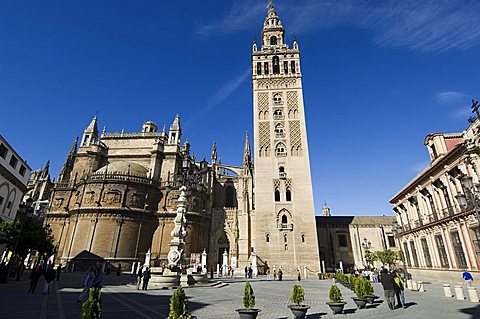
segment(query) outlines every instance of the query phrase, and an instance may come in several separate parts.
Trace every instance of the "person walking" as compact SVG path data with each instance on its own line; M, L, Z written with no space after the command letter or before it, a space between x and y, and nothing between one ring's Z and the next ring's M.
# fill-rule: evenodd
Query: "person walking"
M56 271L54 270L53 265L49 265L46 272L45 272L44 276L45 282L44 280L43 294L45 295L49 293L50 286L51 282L55 280L56 275Z
M89 268L85 274L84 275L82 282L83 289L77 300L77 302L83 302L87 299L90 287L91 287L93 281L94 275L94 274L91 267L89 267Z
M297 279L300 283L301 279L301 274L299 269L297 269Z
M277 272L275 268L274 267L273 274L273 280L276 281L277 279Z
M279 269L278 272L278 281L282 281L283 273L282 269Z
M462 276L465 281L467 285L467 286L471 286L473 279L473 277L470 272L469 272L465 270L462 275Z
M119 263L119 266L118 264L116 275L119 276L121 275L122 269L121 263Z
M145 271L143 273L143 281L142 290L147 290L148 286L149 279L151 278L151 273L149 267L147 267Z
M383 269L381 273L381 278L380 278L384 291L384 295L387 302L388 306L391 310L394 310L395 306L395 292L394 287L395 283L393 275L388 272L388 270L384 269Z
M97 267L93 274L93 278L91 282L91 287L94 288L100 288L100 290L103 286L103 277L102 272L100 267Z
M30 281L30 286L27 292L27 293L31 293L34 294L34 292L38 284L38 282L40 278L44 271L43 266L43 264L40 264L32 270L29 277Z
M56 269L56 281L59 281L61 273L62 267L62 266L63 265L59 264Z
M245 279L248 279L248 266L245 266L244 273L245 271Z
M395 281L394 289L397 299L398 307L401 307L406 308L405 302L404 287L404 283L403 281L397 272L395 272L394 277L394 283Z
M253 270L251 266L249 266L248 269L248 278L251 279L252 279L253 275Z

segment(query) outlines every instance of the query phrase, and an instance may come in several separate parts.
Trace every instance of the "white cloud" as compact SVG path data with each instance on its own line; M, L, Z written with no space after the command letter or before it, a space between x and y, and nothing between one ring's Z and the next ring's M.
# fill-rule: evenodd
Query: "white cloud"
M468 107L464 107L456 110L452 113L452 118L456 120L467 120L472 114L471 115L471 111Z
M470 0L406 0L402 1L388 0L379 1L359 0L286 0L278 3L278 11L281 19L288 22L288 32L314 32L338 25L349 26L366 29L372 32L374 42L378 45L392 47L406 47L410 49L426 52L439 52L454 49L465 49L480 44L480 24L477 19L480 14L480 1ZM197 35L206 36L222 34L228 34L238 31L256 31L255 26L261 26L266 10L263 2L249 0L241 2L236 2L229 13L218 21L214 21L199 27L197 31Z
M435 98L439 103L444 104L448 104L457 103L465 99L466 95L463 93L455 91L439 91L435 96Z
M229 81L224 85L215 93L209 98L205 104L200 110L187 120L184 126L188 126L191 122L200 118L220 104L228 98L232 94L248 79L251 72L250 67L242 73L242 74L235 78Z

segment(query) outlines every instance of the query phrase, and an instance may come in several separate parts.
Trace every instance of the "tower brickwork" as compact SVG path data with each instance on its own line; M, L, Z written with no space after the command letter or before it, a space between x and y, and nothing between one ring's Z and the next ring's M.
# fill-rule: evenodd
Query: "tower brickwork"
M252 51L253 110L254 122L254 163L255 221L253 227L252 246L258 257L258 264L267 263L269 267L282 268L286 274L293 273L300 267L306 266L311 271L319 271L318 247L315 224L315 214L310 169L308 146L303 98L302 79L300 67L300 52L295 38L291 49L285 42L285 30L274 8L271 3L263 26L260 49L254 40Z

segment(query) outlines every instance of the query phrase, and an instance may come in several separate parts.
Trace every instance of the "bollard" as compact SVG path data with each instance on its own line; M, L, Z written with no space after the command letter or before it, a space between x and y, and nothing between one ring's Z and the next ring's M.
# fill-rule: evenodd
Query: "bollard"
M410 279L406 281L407 285L407 288L410 290L412 290L412 286L413 280Z
M454 285L455 295L456 293L456 299L460 300L464 300L465 298L463 292L463 290L462 285Z
M421 292L425 292L424 288L424 284L423 282L419 282L417 283L418 287L418 291Z
M476 288L477 287L467 287L467 289L470 301L474 303L478 303L479 301L478 294Z
M418 287L417 282L412 280L411 290L414 291L418 291Z
M445 296L446 297L454 297L454 295L452 293L450 284L443 284L443 288Z

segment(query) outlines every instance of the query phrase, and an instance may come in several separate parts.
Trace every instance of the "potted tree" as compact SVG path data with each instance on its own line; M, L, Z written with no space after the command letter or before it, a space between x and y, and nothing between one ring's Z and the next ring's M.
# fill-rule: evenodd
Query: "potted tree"
M368 303L373 304L374 300L380 297L374 295L374 291L371 282L368 280L362 280L364 296L366 298Z
M101 288L90 288L89 295L88 299L83 303L80 318L83 319L98 319L102 318L102 307Z
M188 301L186 296L182 288L178 287L170 299L170 304L169 319L191 319L196 318L187 313L187 307Z
M306 315L307 312L310 307L311 306L303 305L302 304L304 301L304 297L305 295L303 287L299 284L295 284L292 290L291 296L290 297L290 301L294 303L294 305L289 305L288 307L292 312L296 319L303 319Z
M335 314L339 314L343 313L344 305L345 307L346 302L343 301L344 299L342 294L340 290L336 285L332 285L329 292L329 298L330 302L327 302L327 303Z
M365 297L364 289L362 281L365 281L363 280L358 279L355 284L355 286L354 291L357 297L352 297L352 298L359 309L361 309L365 308L367 301L367 300Z
M241 319L255 319L260 311L260 309L253 308L255 305L255 297L254 292L248 280L245 285L243 301L243 305L245 308L238 309L234 310L237 311Z

